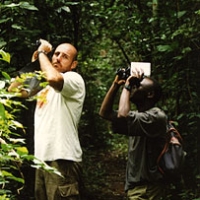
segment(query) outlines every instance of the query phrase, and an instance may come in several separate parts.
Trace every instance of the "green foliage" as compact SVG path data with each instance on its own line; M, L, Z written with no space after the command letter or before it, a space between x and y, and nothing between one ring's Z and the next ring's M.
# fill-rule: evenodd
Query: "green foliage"
M0 130L0 144L1 148L0 155L0 184L1 188L0 193L0 199L15 199L20 192L23 188L24 184L24 176L22 172L21 167L24 163L32 163L31 167L37 168L41 168L50 172L55 173L62 176L56 169L49 167L46 163L42 162L29 153L27 149L24 137L26 132L24 126L18 120L17 122L17 117L21 109L25 108L21 101L17 101L15 97L19 96L19 91L13 94L7 92L7 85L10 84L11 80L10 76L5 72L1 72L4 78L0 83ZM24 75L17 79L22 83L28 78L32 78L34 76L41 80L44 76L41 72L37 72L35 76L33 73L22 74ZM9 53L7 53L2 50L0 52L3 55L2 60L7 61L10 57ZM47 83L43 83L44 85ZM23 85L24 87L27 85Z
M0 60L6 61L6 62L10 63L10 54L5 52L2 50L0 50L0 56L1 54L2 58L0 58Z
M0 196L1 199L7 199L8 196L13 197L15 196L14 192L12 191L15 187L16 191L24 184L24 179L22 175L20 170L20 166L23 161L23 157L28 155L27 149L24 144L24 140L19 138L18 130L22 130L22 133L24 133L24 129L23 125L16 120L16 113L19 112L19 108L23 106L20 102L13 100L14 95L9 94L6 90L6 84L10 82L11 78L6 72L2 72L3 77L4 75L4 80L1 80L0 97L0 142L1 146L0 161L1 165L0 166L0 183L1 187ZM2 60L9 62L10 55L2 50L1 49Z
M186 199L198 198L196 178L200 171L200 147L198 144L200 140L199 132L200 116L199 96L200 92L199 86L200 82L199 35L200 23L199 25L200 11L199 2L194 0L186 1L182 0L178 1L138 1L120 0L108 1L102 0L98 1L90 0L86 1L80 0L70 2L61 0L55 1L45 0L47 1L35 0L25 2L17 0L14 4L12 1L1 1L0 38L0 47L11 53L12 57L9 67L7 62L2 63L0 67L1 71L5 71L10 74L24 66L30 61L31 54L36 48L35 41L39 38L43 38L49 40L54 46L61 42L65 41L74 43L79 51L79 63L78 70L83 76L86 82L87 94L80 126L80 130L81 142L85 149L105 147L112 144L113 138L109 123L104 120L99 118L98 113L101 103L114 78L116 70L121 67L126 67L132 61L146 61L152 63L152 75L159 80L163 87L163 98L159 105L164 109L170 118L178 123L178 128L184 138L187 155L187 160L184 173L184 177L187 189L181 198ZM6 118L6 112L5 105L1 102L0 107L1 118ZM9 80L8 77L2 76L3 80ZM118 101L116 100L115 108L117 108ZM0 86L5 84L1 81ZM5 93L7 98L10 94ZM13 105L14 108L19 105Z

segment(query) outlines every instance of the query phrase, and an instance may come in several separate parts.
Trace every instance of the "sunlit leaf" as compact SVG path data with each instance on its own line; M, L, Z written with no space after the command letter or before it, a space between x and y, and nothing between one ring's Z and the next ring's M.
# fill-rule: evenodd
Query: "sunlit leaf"
M28 154L28 151L26 147L18 147L16 148L18 153L21 154L21 153L26 154Z
M3 104L1 102L0 105L0 115L1 119L5 120L6 116L5 118L5 109Z
M22 8L29 10L38 11L38 8L33 5L31 5L27 2L20 2L19 6Z
M13 143L20 143L25 144L25 139L21 138L10 138L9 141L11 141Z
M61 8L61 9L67 12L70 12L70 10L68 6L64 6L62 7Z
M0 89L3 89L4 88L6 83L5 82L5 81L0 80Z
M15 29L21 30L22 28L22 27L16 24L12 24L12 28Z
M3 71L2 74L7 80L11 80L11 78L9 74Z
M10 4L2 6L5 7L9 7L10 8L17 7L21 4L12 3Z
M18 128L23 128L23 126L20 122L16 121L13 120L12 123Z
M8 178L12 180L14 180L21 183L24 183L24 179L22 178L17 177L15 176L11 173L7 171L3 170L2 172L3 176Z
M0 60L6 61L6 62L10 63L10 55L11 54L7 53L1 49L0 52L0 56L1 54L2 58L0 58Z

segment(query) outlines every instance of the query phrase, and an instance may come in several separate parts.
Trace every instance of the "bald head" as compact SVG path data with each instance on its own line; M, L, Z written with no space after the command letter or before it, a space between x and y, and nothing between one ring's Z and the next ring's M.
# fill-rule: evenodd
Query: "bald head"
M60 72L63 72L70 71L75 68L76 68L77 64L77 51L75 47L69 43L63 43L57 46L59 47L56 48L54 53L52 57L52 63L55 68Z
M77 50L72 44L68 43L63 43L59 45L58 45L56 49L56 50L60 48L62 48L66 50L67 53L68 51L69 55L70 53L73 58L73 60L76 60L77 58L77 52L78 54Z

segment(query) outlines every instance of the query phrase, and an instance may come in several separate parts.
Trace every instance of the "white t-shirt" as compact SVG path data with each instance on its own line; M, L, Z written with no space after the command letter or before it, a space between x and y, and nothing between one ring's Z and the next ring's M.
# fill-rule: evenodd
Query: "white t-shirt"
M70 160L78 162L82 161L82 151L79 140L78 133L78 124L81 116L85 94L85 86L84 82L82 78L78 73L70 71L63 74L64 80L64 84L61 92L59 92L52 88L53 87L48 86L38 93L38 97L37 102L35 113L35 156L39 159L43 161L51 161L55 160L60 159Z

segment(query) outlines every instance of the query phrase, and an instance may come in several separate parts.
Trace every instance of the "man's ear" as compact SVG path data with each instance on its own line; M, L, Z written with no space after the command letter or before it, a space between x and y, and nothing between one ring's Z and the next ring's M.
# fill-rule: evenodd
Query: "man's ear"
M147 93L147 98L153 98L154 96L154 91L151 91Z
M74 60L71 66L71 69L75 69L78 64L78 61L75 60L75 62Z

